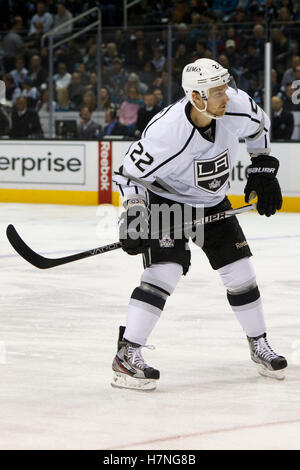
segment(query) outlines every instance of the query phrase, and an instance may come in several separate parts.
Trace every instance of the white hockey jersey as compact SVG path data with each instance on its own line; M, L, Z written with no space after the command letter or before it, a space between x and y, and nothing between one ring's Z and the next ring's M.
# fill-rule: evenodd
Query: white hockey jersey
M230 99L226 107L226 113L220 120L213 120L212 125L208 130L209 135L194 125L189 116L190 103L185 97L165 108L153 118L145 129L140 140L131 144L124 158L123 165L112 179L118 186L124 203L129 198L138 194L146 200L146 191L148 190L174 201L188 204L194 206L202 203L205 207L214 206L223 200L230 184L231 169L235 162L237 155L239 138L244 138L251 156L270 153L269 130L270 121L266 114L245 92L228 88L227 93Z

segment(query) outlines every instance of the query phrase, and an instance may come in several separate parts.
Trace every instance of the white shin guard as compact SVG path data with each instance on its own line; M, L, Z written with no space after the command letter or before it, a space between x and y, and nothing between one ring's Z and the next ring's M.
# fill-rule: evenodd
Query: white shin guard
M260 294L256 282L255 272L252 264L249 258L247 257L220 268L218 271L224 284L227 289L227 297L232 309L243 329L248 337L256 337L266 332L266 328Z
M127 340L141 345L145 345L148 338L160 316L167 298L174 290L183 272L182 266L176 263L166 262L151 265L150 267L146 268L141 277L141 284L133 292L129 304L127 314L126 328L124 336Z

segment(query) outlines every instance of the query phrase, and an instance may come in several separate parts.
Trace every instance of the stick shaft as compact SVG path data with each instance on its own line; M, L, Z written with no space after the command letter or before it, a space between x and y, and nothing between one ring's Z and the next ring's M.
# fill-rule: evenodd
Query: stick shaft
M72 255L59 258L47 258L35 252L25 243L16 230L14 226L11 223L7 228L6 233L9 241L18 254L31 264L40 269L47 269L72 262L78 260L101 254L121 248L121 242L116 242ZM186 225L191 227L194 225L203 225L214 222L245 212L256 209L256 203L239 208L230 210L207 216ZM174 229L179 229L179 227L174 227Z

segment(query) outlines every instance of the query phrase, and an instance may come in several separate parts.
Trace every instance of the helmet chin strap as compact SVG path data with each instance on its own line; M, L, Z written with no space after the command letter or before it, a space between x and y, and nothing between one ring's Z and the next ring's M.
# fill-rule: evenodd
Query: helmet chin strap
M207 117L218 120L222 118L224 116L218 116L214 115L208 111L207 110L207 102L206 100L202 100L204 101L204 108L202 109L198 108L195 103L193 99L191 99L191 102L194 107L200 112L202 113Z

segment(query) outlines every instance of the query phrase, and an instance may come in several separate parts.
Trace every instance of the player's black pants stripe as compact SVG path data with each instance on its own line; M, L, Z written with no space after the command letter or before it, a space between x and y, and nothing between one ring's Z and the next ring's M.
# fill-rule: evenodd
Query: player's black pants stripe
M260 298L260 293L258 288L256 285L256 287L252 289L247 292L239 294L232 294L229 292L227 292L227 297L229 302L231 306L240 306L254 302Z

